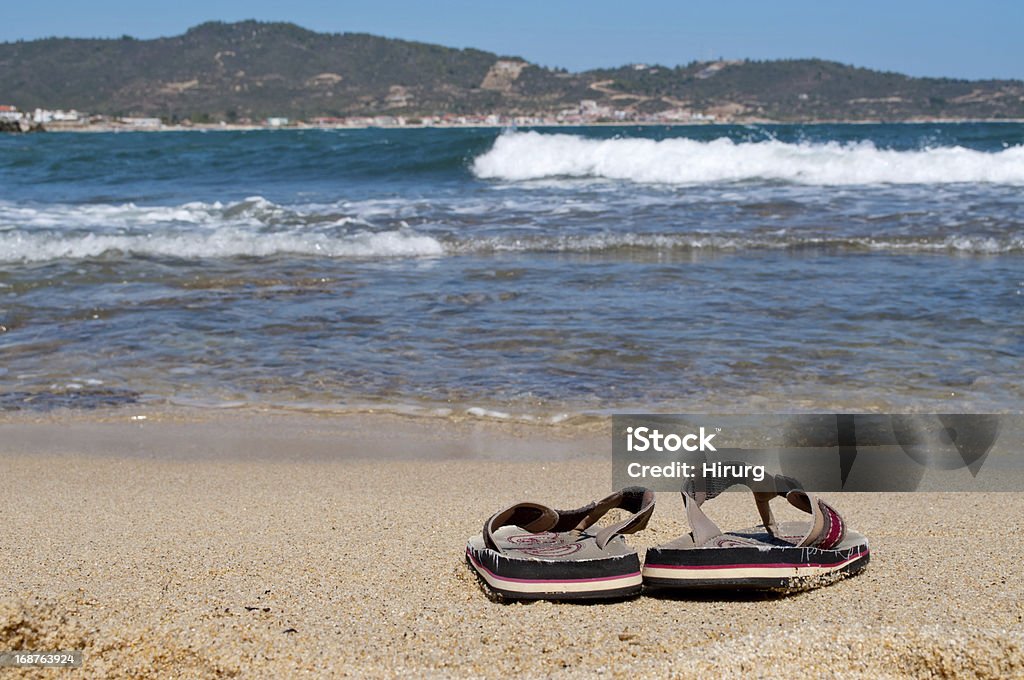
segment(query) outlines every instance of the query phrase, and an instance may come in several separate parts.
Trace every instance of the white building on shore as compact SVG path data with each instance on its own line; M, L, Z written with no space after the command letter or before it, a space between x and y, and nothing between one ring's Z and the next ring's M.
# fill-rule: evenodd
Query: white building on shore
M148 117L124 117L119 119L121 123L130 127L152 129L159 128L162 126L162 122L160 118Z
M14 106L8 105L0 105L0 120L5 121L12 121L14 122L19 121L23 118L23 114Z
M81 122L83 118L81 114L76 110L49 110L36 108L31 116L34 123L42 124L54 122L63 122L74 123Z

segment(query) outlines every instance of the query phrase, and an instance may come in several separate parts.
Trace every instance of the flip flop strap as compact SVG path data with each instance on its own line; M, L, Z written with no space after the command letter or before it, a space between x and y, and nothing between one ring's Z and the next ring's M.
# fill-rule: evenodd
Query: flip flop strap
M696 538L698 534L709 540L723 533L703 512L700 508L703 503L716 497L734 485L745 486L752 492L758 512L767 531L774 537L777 533L777 524L770 506L770 501L779 496L784 496L788 491L799 487L799 483L792 478L780 475L767 475L760 480L755 479L751 474L740 477L731 477L727 480L715 479L710 480L702 477L688 479L682 491L687 516ZM737 461L725 461L722 465L743 469L747 464Z
M702 546L712 539L725 533L700 509L700 503L692 496L688 490L682 490L683 501L688 523L691 529L695 546Z
M794 489L787 493L786 497L790 504L799 509L812 515L811 525L802 540L795 544L799 547L815 547L823 549L830 549L840 544L845 537L846 531L846 523L840 514L829 504L813 495L798 489Z
M517 526L531 533L539 533L553 529L559 520L559 512L541 504L527 502L515 504L493 515L486 521L482 532L485 546L497 552L502 552L494 539L494 533L500 528L506 526Z
M695 545L704 545L712 539L724 533L703 511L700 506L706 501L716 497L730 487L737 485L745 486L752 491L763 525L771 536L785 540L789 540L779 536L778 526L770 507L770 501L777 497L784 497L793 506L812 515L811 525L802 539L793 544L800 547L832 548L842 542L846 532L845 521L835 509L824 501L802 490L798 481L784 475L769 475L759 482L749 476L727 481L717 481L708 488L707 480L688 480L682 492L687 519L692 530Z
M623 509L633 514L598 531L595 536L598 547L603 549L615 535L634 533L645 528L654 510L655 500L654 492L644 487L625 487L604 498L577 509L557 511L559 515L559 521L551 531L559 532L572 531L583 532L597 522L612 509Z
M494 533L503 526L517 526L531 533L550 531L558 533L571 531L582 532L598 521L612 509L620 508L633 513L624 519L599 530L595 537L598 547L603 549L615 535L634 533L645 528L654 510L655 500L654 492L643 487L627 487L608 496L601 500L573 510L555 510L536 503L518 503L495 514L485 524L483 534L485 544L488 548L501 552L494 538Z
M595 538L598 547L602 549L616 536L622 534L631 534L644 529L653 513L655 505L655 494L652 490L642 487L627 487L607 497L597 504L594 512L599 512L588 522L587 526L591 525L610 510L617 507L633 514L617 522L602 528L598 531Z

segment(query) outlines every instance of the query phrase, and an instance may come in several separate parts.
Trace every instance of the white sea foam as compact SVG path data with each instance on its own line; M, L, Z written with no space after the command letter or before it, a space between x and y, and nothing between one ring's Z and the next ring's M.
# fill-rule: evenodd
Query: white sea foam
M595 214L595 226L607 219L599 214L605 204L589 196L561 201L505 199L490 202L480 199L435 203L395 199L281 206L257 195L235 203L191 202L175 206L144 206L132 204L28 204L0 201L0 263L129 256L174 257L189 260L237 257L271 257L284 254L332 258L423 257L504 252L602 253L625 249L653 252L686 251L726 251L820 247L864 250L993 254L1024 252L1024 234L1018 221L989 225L979 234L960 212L954 215L937 214L918 230L879 228L877 232L808 229L748 230L623 231L618 223L599 231L574 232L544 223L550 217L563 221L565 213ZM511 229L485 222L483 227L462 227L464 216L486 210L498 212L515 224ZM509 136L545 144L552 138L591 143L568 135L515 134ZM743 194L708 190L697 193L716 194L719 201L739 201ZM643 141L659 151L666 142ZM792 185L787 191L821 193ZM626 201L657 200L625 196ZM609 209L622 207L609 199ZM414 220L417 209L426 212Z
M685 251L712 251L773 250L811 248L832 248L854 250L921 252L942 252L972 254L999 254L1024 252L1024 235L1012 234L1000 238L962 235L934 236L917 238L838 236L790 233L777 231L758 235L728 234L723 235L707 234L639 233L625 232L550 237L542 236L525 238L491 237L447 246L451 252L526 252L599 253L623 250L658 252Z
M479 418L504 419L508 419L513 416L509 413L475 406L466 409L466 414Z
M737 142L724 138L706 142L687 139L592 139L566 134L543 134L532 131L501 134L491 149L475 159L472 168L477 177L516 181L559 177L600 178L662 184L696 184L764 179L811 185L916 184L977 183L1024 184L1024 147L1016 146L989 153L956 146L903 151L878 148L870 142L851 144L794 144L777 141Z
M124 235L112 234L71 234L49 231L0 233L0 262L37 262L64 259L81 259L122 254L173 257L192 260L208 258L265 257L287 254L333 258L430 257L449 255L512 252L607 253L624 250L658 253L827 248L880 251L961 253L986 255L1024 252L1024 234L1008 234L1003 237L955 235L920 237L838 237L825 235L774 232L751 235L739 234L609 233L557 236L498 236L443 240L407 229L377 232L363 231L340 236L294 231L265 233L237 227L225 227L212 231Z
M343 205L280 206L258 195L235 203L191 202L176 206L139 206L133 203L80 205L65 204L29 205L0 201L0 262L27 262L98 257L110 253L178 257L186 259L294 254L346 258L438 256L445 252L439 240L406 228L376 229L359 215L346 214Z
M404 230L377 232L360 232L343 236L316 234L305 235L299 232L262 233L236 227L225 227L209 232L195 232L119 235L115 234L64 234L51 232L33 233L18 232L0 233L0 262L34 262L61 259L91 258L115 252L140 255L177 257L187 259L242 257L265 257L280 254L313 255L336 258L407 257L442 255L445 248L432 237Z
M169 225L215 228L225 224L257 226L299 220L327 209L323 206L304 206L294 209L282 207L260 196L255 196L233 203L209 202L192 202L169 206L139 206L132 202L116 204L18 204L0 201L0 232L14 227L44 229L100 228L110 230ZM345 216L340 219L339 223L361 223L357 218Z

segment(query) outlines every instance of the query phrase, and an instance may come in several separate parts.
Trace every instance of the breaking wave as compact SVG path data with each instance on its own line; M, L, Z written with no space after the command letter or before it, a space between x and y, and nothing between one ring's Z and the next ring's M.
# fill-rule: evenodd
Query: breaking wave
M133 204L22 206L0 203L0 262L37 262L61 259L83 259L120 254L174 257L185 259L260 257L289 254L342 258L411 257L443 255L444 249L437 239L396 224L380 228L359 217L341 213L333 206L282 207L258 196L234 203L189 203L178 206L137 206Z
M175 225L179 227L218 227L227 223L250 226L263 226L275 224L310 223L339 226L357 223L369 224L347 214L332 213L329 206L304 206L293 208L278 205L260 196L253 196L237 202L189 202L179 205L164 206L154 205L137 205L131 202L118 204L16 204L0 201L0 231L11 225L24 228L55 229L130 229L146 227Z
M544 134L532 131L506 133L498 137L491 149L474 159L471 170L479 178L518 181L559 177L596 178L663 184L694 184L764 180L813 185L926 184L971 183L1024 184L1024 146L1013 146L991 154L958 146L908 150L882 149L867 141L852 144L828 143L787 143L778 141L736 142L723 137L709 142L686 139L655 140L634 138L594 139L565 134Z
M486 209L501 212L514 226L483 221L476 204L387 201L323 204L279 205L258 196L232 203L187 203L175 206L139 206L134 204L44 205L0 203L0 263L25 263L103 258L163 257L194 261L220 258L294 256L347 259L436 257L501 253L654 254L817 249L990 255L1024 253L1024 232L1019 221L1010 220L994 229L956 220L952 224L926 223L915 229L873 227L869 233L813 227L753 228L710 230L699 228L623 229L614 213L601 215L601 204L585 204L595 213L588 221L605 227L583 231L560 228L564 203L552 200L517 205L503 200ZM526 221L526 227L514 227L515 221Z

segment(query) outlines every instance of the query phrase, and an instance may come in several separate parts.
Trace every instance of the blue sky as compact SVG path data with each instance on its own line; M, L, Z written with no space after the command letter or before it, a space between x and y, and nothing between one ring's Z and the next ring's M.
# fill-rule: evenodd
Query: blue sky
M126 34L141 38L175 35L206 20L232 21L250 18L293 22L311 29L329 32L364 32L462 47L474 47L574 70L636 62L675 64L721 57L762 59L815 56L868 67L920 75L978 78L1024 78L1024 2L1017 0L981 0L970 3L925 0L845 3L792 1L695 2L684 0L657 0L626 2L561 0L498 2L491 0L365 0L361 2L310 0L178 0L174 2L117 2L110 0L48 0L45 4L9 2L0 13L0 41L54 36L115 37Z

